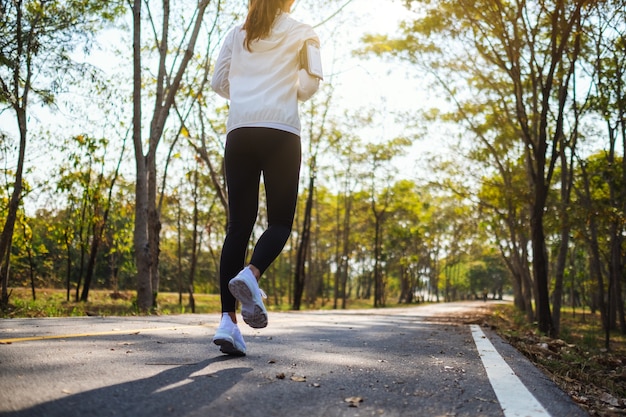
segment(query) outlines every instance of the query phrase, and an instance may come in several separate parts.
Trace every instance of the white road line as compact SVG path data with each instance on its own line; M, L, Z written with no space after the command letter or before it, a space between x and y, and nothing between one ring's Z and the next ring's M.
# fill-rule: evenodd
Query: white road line
M478 325L470 325L471 331L478 351L481 357L483 365L498 400L503 410L505 417L544 417L550 415L520 380L498 352L486 336Z

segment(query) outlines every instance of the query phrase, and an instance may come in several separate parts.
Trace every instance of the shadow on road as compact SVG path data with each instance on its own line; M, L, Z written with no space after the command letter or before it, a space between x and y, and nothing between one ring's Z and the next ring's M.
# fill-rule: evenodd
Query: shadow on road
M229 356L219 356L195 364L180 366L166 370L151 377L96 389L40 404L36 406L18 411L0 414L7 417L36 417L41 416L50 417L99 416L136 416L187 415L209 405L238 383L253 368L245 367L238 367L220 370L214 373L204 371L201 375L194 375L215 363L231 360Z

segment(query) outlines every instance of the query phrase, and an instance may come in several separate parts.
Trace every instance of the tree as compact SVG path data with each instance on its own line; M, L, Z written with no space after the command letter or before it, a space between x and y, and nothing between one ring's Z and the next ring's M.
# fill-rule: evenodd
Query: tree
M22 0L14 1L2 0L0 4L0 39L0 104L9 106L15 114L19 140L17 163L11 196L8 203L7 217L0 235L0 277L2 283L2 293L0 304L5 307L8 302L7 287L11 245L18 208L22 197L24 168L28 135L28 106L35 100L46 106L54 105L55 89L61 89L63 81L61 77L54 78L55 74L80 72L81 68L75 68L69 54L81 39L90 37L103 20L111 20L119 10L119 2L83 1L62 1L54 0L45 2L30 0Z
M108 226L109 217L111 210L114 189L118 178L120 174L120 168L125 156L125 150L126 138L124 141L117 164L110 180L106 179L102 171L98 178L99 185L106 188L100 191L103 195L95 197L94 215L91 241L88 262L86 268L85 278L80 300L84 302L88 301L89 292L95 272L97 258L103 239L105 231ZM105 180L109 183L104 184Z
M607 171L605 177L607 181L609 205L612 209L608 214L610 225L608 232L610 249L608 257L609 300L606 325L608 349L608 330L615 327L616 316L619 317L621 332L626 334L626 322L622 290L623 273L625 262L623 247L625 229L626 197L626 160L624 156L626 152L626 87L625 83L626 69L626 58L623 53L626 42L626 14L624 1L614 5L610 2L597 2L591 8L597 23L586 28L587 35L592 39L589 63L594 68L595 82L591 106L602 118L606 126L607 137L604 158ZM618 153L621 146L621 159Z
M404 148L411 144L407 138L398 137L385 143L366 145L365 156L370 169L369 179L370 207L374 222L374 307L385 307L385 281L382 268L383 256L383 241L384 227L391 202L391 180L392 172L391 161L402 152Z
M616 300L620 299L619 295L615 294L617 287L611 276L612 270L614 237L610 234L614 229L615 216L619 216L615 209L615 204L622 204L613 200L614 196L611 190L611 183L619 183L622 176L620 167L622 158L615 159L615 165L607 164L607 154L603 151L589 157L585 160L578 160L577 180L574 184L575 200L572 212L572 216L576 219L574 232L584 242L588 260L589 275L594 282L595 296L592 301L592 311L599 309L601 314L605 335L606 348L609 348L610 331L616 328L616 320L618 312Z
M570 95L571 81L579 51L575 40L580 27L586 1L516 1L505 3L486 1L450 1L442 0L425 5L420 19L403 24L404 38L393 40L379 36L366 37L366 41L372 45L370 49L380 53L392 53L404 57L414 63L421 62L444 89L455 104L460 118L479 138L483 132L476 128L492 114L492 106L483 104L497 103L513 124L516 136L512 138L516 148L522 152L530 190L530 236L532 244L532 260L539 330L550 334L554 329L550 309L548 286L548 263L544 222L544 214L555 167L563 148ZM468 81L464 89L456 89L454 78ZM417 1L408 1L406 5L422 4ZM474 108L471 114L465 111L469 106ZM450 39L457 46L451 48Z
M204 14L210 0L201 0L196 6L188 30L183 31L190 37L183 37L170 68L176 68L171 74L168 69L170 26L170 0L163 1L161 28L159 33L153 23L154 34L161 37L154 40L158 50L158 64L154 95L154 106L149 131L147 152L144 153L141 120L142 92L141 63L141 1L135 0L132 7L133 12L134 90L133 139L135 151L136 174L135 249L137 264L137 306L144 313L156 306L159 278L158 270L159 240L161 226L159 211L157 205L157 149L162 138L167 120L188 65L192 57L201 27Z
M301 305L302 297L305 286L306 278L306 271L305 267L310 247L311 229L311 222L314 199L315 188L316 186L315 181L317 174L317 163L318 155L327 144L328 115L332 98L332 88L326 88L323 96L319 93L308 102L307 122L304 133L308 135L308 139L309 146L308 153L309 157L308 162L308 168L309 178L307 190L307 195L302 223L302 229L299 235L294 276L293 297L293 310L299 310Z
M399 288L398 302L410 304L414 301L415 294L420 286L418 274L419 264L425 262L428 258L428 251L425 245L424 236L432 213L429 212L431 195L426 190L417 186L414 182L407 180L401 180L392 185L391 193L394 197L389 211L389 225L386 240L388 269L396 271Z
M498 164L499 173L489 177L484 177L481 182L481 187L476 196L478 200L479 211L483 228L489 233L512 277L514 303L518 309L526 314L526 318L530 322L534 321L535 317L532 303L533 299L534 288L531 275L528 249L529 243L529 208L526 202L529 198L523 166L515 161L504 161Z
M352 252L355 245L355 240L352 231L354 194L359 181L359 177L352 168L360 163L359 154L354 152L359 146L359 136L344 133L341 129L337 128L329 135L331 149L335 158L329 167L339 190L336 197L335 212L335 260L336 268L334 284L334 292L333 308L337 309L339 306L338 302L341 298L341 308L346 309L348 294L348 279L350 271L350 264Z

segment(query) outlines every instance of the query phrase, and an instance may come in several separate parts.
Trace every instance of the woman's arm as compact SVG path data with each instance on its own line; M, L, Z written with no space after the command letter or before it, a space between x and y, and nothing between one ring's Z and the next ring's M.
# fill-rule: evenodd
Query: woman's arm
M230 68L232 53L232 44L236 27L227 36L221 49L216 62L211 82L211 86L214 91L221 96L229 100L230 96L229 90L230 88L229 79Z

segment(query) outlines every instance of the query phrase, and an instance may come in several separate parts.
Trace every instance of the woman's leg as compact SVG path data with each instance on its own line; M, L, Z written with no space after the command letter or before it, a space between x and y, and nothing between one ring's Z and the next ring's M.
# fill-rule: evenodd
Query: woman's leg
M225 150L224 159L226 178L228 193L229 214L226 237L222 249L219 274L220 278L220 289L222 308L222 312L232 313L231 317L235 323L236 300L228 288L228 282L244 267L247 245L256 219L258 208L258 198L261 167L257 156L250 145L256 138L251 134L255 133L250 129L236 129L228 134Z
M259 276L265 271L281 252L290 234L296 207L301 159L301 151L300 138L296 135L271 128L241 128L230 132L227 138L225 154L225 166L229 200L229 219L226 238L223 245L220 266L220 287L223 312L233 312L234 317L236 302L228 287L228 283L244 266L247 245L257 216L260 174L263 172L266 194L268 218L268 227L256 243L250 262L252 271Z
M279 255L283 249L290 235L296 208L301 160L301 145L299 136L287 132L271 129L264 129L266 136L266 151L262 160L262 167L266 196L268 219L268 227L260 237L255 246L251 259L250 264L258 269L261 275Z
M250 265L237 274L228 284L230 292L241 302L241 312L244 322L254 328L265 328L268 323L268 315L262 299L264 295L260 289L258 283L260 276L282 251L290 233L296 206L300 160L300 142L298 136L274 129L262 128L254 128L255 135L250 141L250 147L256 150L263 172L267 200L268 226L257 242L251 258Z

